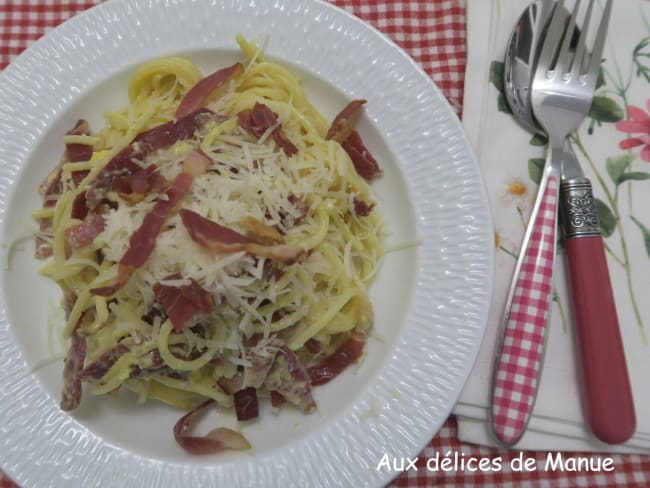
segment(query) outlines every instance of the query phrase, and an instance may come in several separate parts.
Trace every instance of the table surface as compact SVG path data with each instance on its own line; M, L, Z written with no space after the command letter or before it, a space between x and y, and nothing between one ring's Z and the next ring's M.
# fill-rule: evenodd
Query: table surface
M450 417L436 436L418 457L414 467L398 475L390 486L430 486L453 487L475 486L494 487L645 487L650 486L650 456L632 455L600 455L592 458L612 458L613 471L568 471L569 460L593 456L585 453L561 453L566 469L545 469L549 453L508 451L464 444L458 441L455 418ZM460 116L462 107L465 62L465 0L459 0L334 0L335 4L361 18L389 36L420 64L444 93L449 102ZM4 68L27 47L45 33L76 14L97 4L100 0L0 0L0 71ZM518 458L532 460L539 469L523 472L516 470ZM0 472L0 488L16 488L15 484ZM488 462L491 469L481 469L476 466L486 467Z

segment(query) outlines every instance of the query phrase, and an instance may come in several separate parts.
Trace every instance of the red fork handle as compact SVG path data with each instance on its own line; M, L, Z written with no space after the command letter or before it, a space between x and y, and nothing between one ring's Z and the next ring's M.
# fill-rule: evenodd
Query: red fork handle
M576 178L562 184L561 201L566 250L569 268L569 278L578 339L585 406L587 418L593 432L601 441L611 444L618 444L627 441L636 430L635 410L613 293L602 239L589 181L585 178Z

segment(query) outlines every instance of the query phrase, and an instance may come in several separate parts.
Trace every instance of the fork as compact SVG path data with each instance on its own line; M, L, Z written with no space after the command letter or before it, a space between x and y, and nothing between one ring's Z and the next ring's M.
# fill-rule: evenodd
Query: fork
M581 355L583 379L588 419L596 436L605 442L618 443L627 440L635 430L635 415L628 375L603 247L589 182L582 174L577 164L562 163L565 141L580 125L591 107L599 71L613 0L607 0L590 55L586 47L586 38L593 11L594 0L590 0L581 29L576 24L581 1L576 0L570 19L566 21L564 0L558 0L540 50L531 89L531 100L535 116L548 135L549 148L537 199L526 232L507 301L493 373L491 397L490 422L494 436L501 445L511 446L517 443L525 431L533 410L541 374L553 293L552 281L556 247L557 216L560 197L567 208L578 199L591 205L589 233L566 236L581 238L567 240L573 296ZM602 286L594 286L593 280L605 280ZM572 42L577 34L578 40L574 47Z

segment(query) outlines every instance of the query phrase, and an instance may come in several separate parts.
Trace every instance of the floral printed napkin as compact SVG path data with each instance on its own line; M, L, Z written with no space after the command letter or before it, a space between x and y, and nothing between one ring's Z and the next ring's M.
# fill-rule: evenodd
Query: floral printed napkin
M650 451L650 391L650 233L650 3L646 0L615 1L602 72L592 110L572 142L585 172L592 182L599 212L637 413L637 434L623 446L610 446L600 443L590 432L584 418L575 345L571 302L567 284L565 256L560 245L556 261L553 310L541 384L531 423L517 449L645 452ZM545 157L545 139L527 132L516 123L509 111L502 91L504 52L513 27L528 4L529 0L469 0L468 5L468 53L463 122L481 164L494 216L497 248L494 294L487 332L477 362L455 409L459 422L459 438L464 441L495 446L488 430L487 411L491 374L497 336L518 251L534 200Z

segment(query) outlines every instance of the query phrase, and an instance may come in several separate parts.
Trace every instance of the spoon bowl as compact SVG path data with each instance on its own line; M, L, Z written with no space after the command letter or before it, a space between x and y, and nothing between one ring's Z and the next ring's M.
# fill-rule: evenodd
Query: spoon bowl
M507 102L517 122L532 133L543 133L534 116L530 99L530 90L535 71L540 42L553 10L549 2L539 0L534 2L524 11L511 35L506 51L504 67L504 91Z

